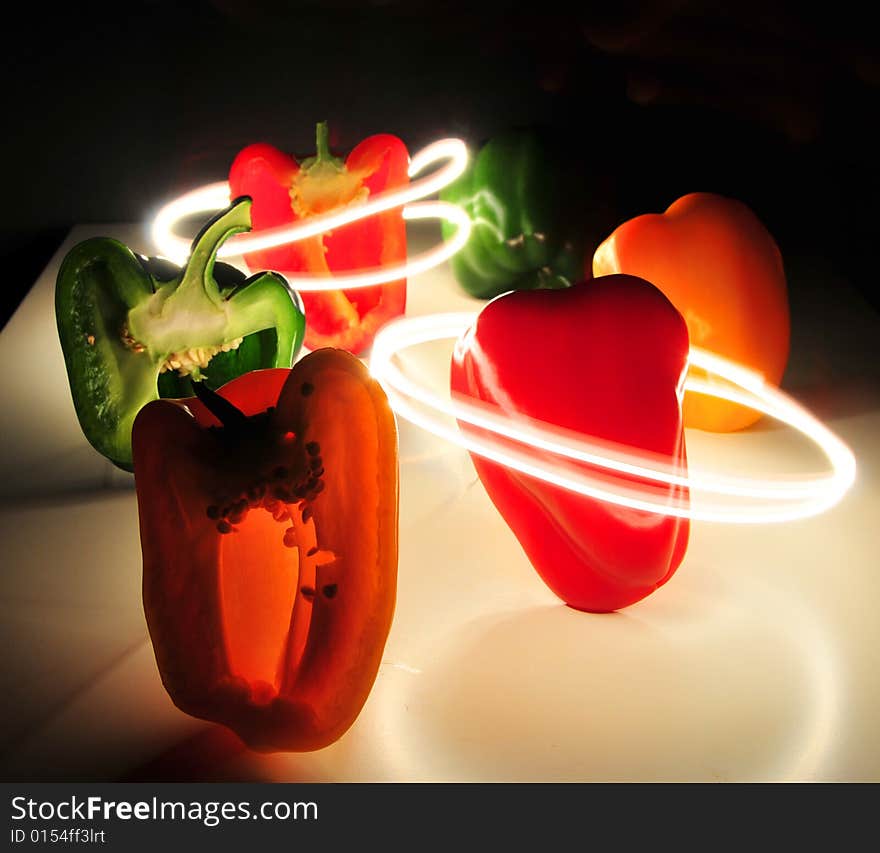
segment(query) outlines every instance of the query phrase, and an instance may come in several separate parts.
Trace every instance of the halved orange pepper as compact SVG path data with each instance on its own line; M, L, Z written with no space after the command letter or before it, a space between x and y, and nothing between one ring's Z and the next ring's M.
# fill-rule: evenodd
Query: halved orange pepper
M338 739L357 718L376 677L394 611L398 548L397 426L383 391L358 359L340 349L316 350L291 368L249 372L212 393L197 384L199 398L155 401L142 408L133 427L133 451L143 557L143 606L161 678L174 703L186 713L229 726L253 749L302 751L320 748Z
M692 344L729 358L762 374L768 382L779 385L787 363L790 341L790 321L785 274L779 247L755 214L742 202L710 193L692 193L679 198L662 214L643 214L620 225L595 251L591 270L596 277L621 272L647 279L660 289L684 317ZM689 392L685 396L683 410L685 426L714 431L731 431L745 428L759 419L760 414L737 404Z

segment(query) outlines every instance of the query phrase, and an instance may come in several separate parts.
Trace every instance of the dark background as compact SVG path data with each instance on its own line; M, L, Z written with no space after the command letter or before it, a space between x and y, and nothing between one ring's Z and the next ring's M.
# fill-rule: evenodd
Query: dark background
M292 152L312 153L315 121L328 119L335 146L344 151L372 132L394 132L414 150L437 137L457 134L474 145L510 126L540 125L551 133L564 151L558 160L572 175L570 186L594 219L586 242L595 244L623 220L643 212L661 211L687 191L712 191L740 198L753 208L779 242L788 268L792 257L830 267L879 307L875 251L880 60L868 15L839 2L811 11L799 3L700 3L665 0L588 4L579 12L553 1L530 4L391 2L282 2L229 0L177 3L159 1L135 4L73 5L60 12L35 4L20 8L4 39L5 191L1 236L4 324L70 227L80 222L144 222L169 198L196 185L225 178L239 148L262 139Z

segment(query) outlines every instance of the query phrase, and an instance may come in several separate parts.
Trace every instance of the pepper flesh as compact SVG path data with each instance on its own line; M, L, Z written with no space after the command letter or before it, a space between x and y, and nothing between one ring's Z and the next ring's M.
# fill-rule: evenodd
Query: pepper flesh
M304 318L301 306L280 275L264 272L247 279L229 266L214 263L223 240L250 227L250 199L240 199L206 225L195 238L189 260L182 270L157 259L141 258L117 240L94 237L75 246L65 257L58 274L55 297L57 325L75 408L85 436L97 450L121 468L132 470L131 426L141 406L161 396L187 396L191 392L180 378L186 375L218 385L246 371L266 367L290 367L303 340Z
M560 201L565 192L562 178L554 168L552 159L534 132L516 131L496 137L486 143L461 177L440 192L441 199L461 206L469 215L473 224L467 244L450 259L450 266L461 287L472 296L488 299L507 291L567 287L581 277L583 252L563 233L565 216ZM443 222L443 237L450 238L456 227Z
M300 162L267 143L252 144L238 153L230 169L229 182L232 195L245 194L254 199L253 215L255 231L282 226L347 205L355 205L379 193L408 184L409 155L403 141L388 133L370 136L353 149L344 162L330 155L326 122L317 127L317 155ZM285 274L306 273L331 277L334 273L403 263L406 258L406 229L400 207L355 222L321 235L281 247L247 254L244 258L250 269L274 269ZM307 319L305 346L312 350L327 346L342 348L356 354L367 350L380 327L406 310L406 279L380 285L354 289L302 293Z
M733 360L762 374L767 381L778 386L783 376L788 357L790 341L790 321L785 274L780 251L773 238L751 210L743 202L708 193L692 193L677 200L662 214L644 214L622 224L597 248L591 264L595 276L620 272L644 277L660 288L686 319L691 343ZM735 431L749 426L761 418L761 413L732 402L688 392L684 400L685 426L714 431Z
M631 276L615 275L577 284L561 291L510 292L490 302L455 347L451 370L451 391L499 406L512 420L523 416L557 425L637 452L655 455L683 475L687 467L680 398L689 343L684 321L669 302L652 284ZM615 611L638 601L668 581L685 556L689 530L688 520L611 504L558 487L472 454L473 463L488 494L518 539L535 569L557 596L576 609L597 612ZM664 487L620 474L620 481L652 489L653 497L672 501L687 500L687 491L679 486ZM583 463L569 462L570 469L598 473ZM538 341L526 355L523 341ZM462 425L463 430L480 434L476 428Z
M253 749L302 751L322 748L339 738L356 719L373 685L393 615L396 588L398 489L396 426L384 393L360 361L342 350L321 349L300 360L292 370L254 371L222 387L217 394L230 405L223 426L199 399L150 402L135 421L133 440L142 550L144 608L160 674L173 702L186 713L229 726Z

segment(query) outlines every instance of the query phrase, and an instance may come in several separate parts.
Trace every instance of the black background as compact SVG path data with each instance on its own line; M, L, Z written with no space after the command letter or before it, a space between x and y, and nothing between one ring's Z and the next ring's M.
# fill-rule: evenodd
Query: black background
M145 222L170 197L205 182L223 179L238 149L260 139L295 153L312 153L315 121L330 121L334 146L344 151L372 132L394 132L414 150L437 137L457 134L474 145L511 126L542 125L559 142L572 189L594 216L593 245L621 221L643 212L662 210L687 191L712 191L740 198L751 206L778 240L788 267L793 257L817 259L854 284L876 306L880 305L874 249L880 176L877 169L880 60L867 13L837 2L811 11L801 3L696 3L679 0L585 4L580 11L555 3L298 2L221 0L181 3L159 1L135 4L77 4L60 11L37 4L20 7L4 41L4 193L0 249L3 257L3 323L27 291L69 228L77 223Z

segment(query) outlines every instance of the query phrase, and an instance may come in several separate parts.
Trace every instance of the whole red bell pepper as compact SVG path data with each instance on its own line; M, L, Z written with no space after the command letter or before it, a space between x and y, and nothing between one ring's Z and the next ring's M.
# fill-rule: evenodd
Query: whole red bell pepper
M681 315L655 286L633 276L612 275L577 284L568 289L509 292L488 303L454 349L450 386L455 393L497 405L513 419L525 416L658 457L683 474L687 469L681 406L682 389L689 347L687 329ZM671 577L685 555L689 530L688 520L605 502L578 494L473 455L473 461L482 483L545 583L564 601L576 609L598 612L614 611L644 598ZM627 485L649 488L654 500L687 501L686 489L620 476ZM571 462L572 469L598 474L582 462ZM463 429L480 435L476 428L462 425Z
M373 685L393 615L397 572L398 467L396 425L385 395L359 359L341 350L325 349L309 354L292 368L249 372L212 393L195 382L199 399L161 400L146 404L135 420L132 440L143 559L143 605L162 681L175 704L189 714L227 725L254 749L302 751L320 748L338 739L356 719Z
M322 122L317 125L317 155L300 162L269 144L259 143L246 147L237 155L229 171L230 195L252 197L252 228L254 232L286 225L305 218L361 202L381 192L408 184L409 153L401 139L387 133L370 136L354 148L344 162L329 152L327 124ZM406 258L406 230L401 208L384 212L306 240L244 256L250 269L285 271L293 277L297 272L321 275L404 263ZM301 293L306 312L305 347L313 350L325 346L339 347L356 354L367 350L380 326L404 312L406 304L406 279L364 288Z

